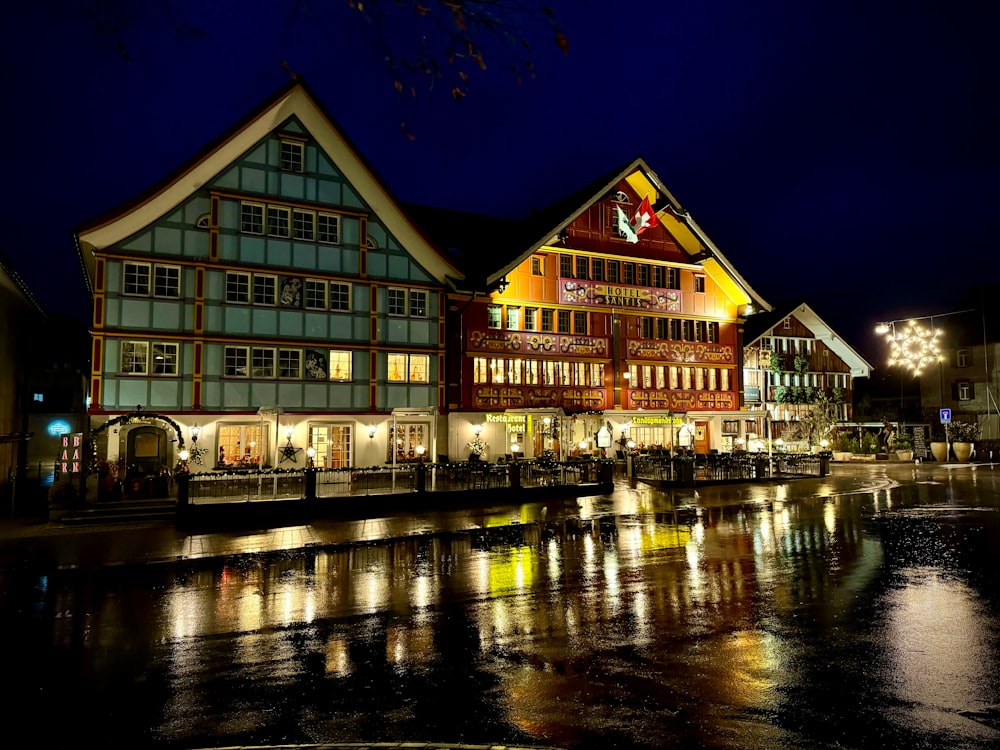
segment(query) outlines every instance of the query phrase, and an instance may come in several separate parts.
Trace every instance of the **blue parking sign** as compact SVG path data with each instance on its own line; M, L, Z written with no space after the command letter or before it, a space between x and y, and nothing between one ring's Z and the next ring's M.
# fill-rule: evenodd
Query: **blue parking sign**
M940 420L941 424L950 424L951 420L951 408L941 408L940 411Z

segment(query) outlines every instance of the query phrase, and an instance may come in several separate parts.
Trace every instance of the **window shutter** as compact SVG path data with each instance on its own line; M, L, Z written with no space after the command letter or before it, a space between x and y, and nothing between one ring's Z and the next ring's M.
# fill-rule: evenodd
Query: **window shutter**
M968 392L970 400L975 398L975 392L974 383L970 381L967 385L968 385Z

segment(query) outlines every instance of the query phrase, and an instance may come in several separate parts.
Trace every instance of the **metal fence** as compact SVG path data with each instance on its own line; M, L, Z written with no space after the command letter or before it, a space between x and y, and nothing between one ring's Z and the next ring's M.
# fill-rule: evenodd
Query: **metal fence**
M633 473L636 478L667 483L688 484L702 482L721 482L758 481L770 478L808 476L825 476L829 470L829 454L777 454L743 453L739 454L712 454L693 457L675 457L637 456L633 458Z
M521 460L505 464L473 461L327 469L209 472L189 475L186 479L186 495L178 497L180 502L203 504L339 497L416 491L437 492L524 487L562 486L604 482L610 483L614 462L598 460L556 462Z

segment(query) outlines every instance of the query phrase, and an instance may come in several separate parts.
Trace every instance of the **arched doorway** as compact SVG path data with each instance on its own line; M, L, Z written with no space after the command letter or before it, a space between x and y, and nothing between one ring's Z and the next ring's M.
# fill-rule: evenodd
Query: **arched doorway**
M169 493L170 476L167 452L168 441L166 432L163 428L147 425L132 427L126 434L126 454L125 458L126 474L126 494L133 497L167 497Z

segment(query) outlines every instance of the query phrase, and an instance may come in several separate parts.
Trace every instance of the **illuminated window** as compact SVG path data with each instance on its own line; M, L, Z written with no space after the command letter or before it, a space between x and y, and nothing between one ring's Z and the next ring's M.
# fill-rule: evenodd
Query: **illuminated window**
M957 383L957 396L959 401L967 401L972 399L974 392L972 382L964 381Z
M695 380L694 385L695 389L700 390L704 390L705 386L705 377L704 372L705 368L693 368L695 371Z
M506 327L509 330L519 330L520 326L520 315L521 309L518 307L507 307L506 312L507 316Z
M555 377L557 385L567 386L572 385L569 363L565 362L555 362Z
M502 327L501 318L502 314L502 310L501 306L491 305L487 307L487 319L488 327L492 329L498 329Z
M730 387L729 382L729 370L723 368L720 372L720 390L729 390Z
M520 385L522 381L523 360L519 359L511 359L507 361L508 384Z
M428 426L424 424L398 424L389 426L389 436L387 448L387 461L412 461L418 457L417 447L423 447L426 451L429 447L428 436Z
M537 330L537 308L525 308L524 313L524 330L529 331Z
M429 369L430 359L429 355L413 354L389 353L387 357L388 373L388 381L394 382L429 383Z
M331 424L319 424L309 423L309 445L316 451L313 461L316 467L323 469L344 469L352 466L351 450L352 442L352 429L349 425Z
M591 378L590 387L604 387L605 365L602 363L593 363L591 366Z
M555 363L551 361L541 361L542 373L542 384L544 385L551 386L556 384L556 380Z
M686 390L691 390L693 383L693 368L689 367L681 367L682 384L682 388Z
M679 366L671 366L668 368L669 386L670 389L679 389Z
M708 368L708 390L717 390L717 374L716 368Z
M304 145L300 142L282 140L280 143L280 153L281 169L285 171L299 173L303 172L303 165Z
M655 379L656 377L655 387L662 390L666 388L666 368L663 366L655 366Z
M473 382L477 384L485 384L489 382L489 375L488 362L487 358L481 357L475 357L473 360Z
M242 424L220 424L217 431L219 464L228 466L235 465L250 467L269 463L268 436L268 429L259 422Z
M525 384L530 385L539 385L539 377L540 363L536 360L525 360Z
M331 350L329 353L329 376L331 381L350 381L352 376L352 355L350 351Z

